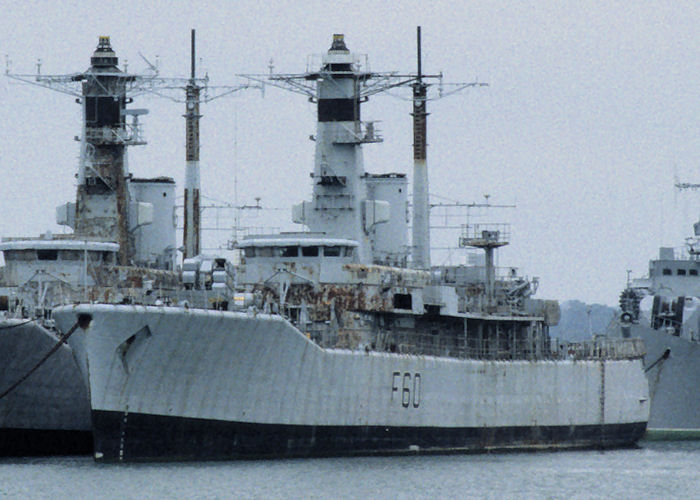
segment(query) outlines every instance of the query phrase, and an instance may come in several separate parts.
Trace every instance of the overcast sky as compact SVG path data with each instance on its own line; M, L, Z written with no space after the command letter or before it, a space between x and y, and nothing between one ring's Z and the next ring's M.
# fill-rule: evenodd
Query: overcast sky
M429 103L428 158L432 200L482 201L486 193L492 202L518 205L505 216L512 225L511 245L501 252L499 264L516 266L526 275L540 277L539 297L615 304L629 268L639 278L660 246L680 246L698 217L698 193L674 191L674 174L682 181L700 183L700 99L700 5L696 2L381 2L275 1L144 2L140 1L18 2L4 1L0 18L0 55L8 54L14 73L33 73L37 57L42 59L42 74L84 72L100 35L109 35L117 55L134 72L145 70L139 52L152 61L158 54L162 76L184 76L188 74L190 28L197 29L198 55L213 84L234 84L238 73L266 73L271 58L276 72L305 72L308 55L327 51L333 33L344 33L349 50L368 55L372 71L415 71L415 26L422 25L424 68L429 73L444 72L446 82L481 81L490 85ZM205 105L202 126L202 191L211 198L233 202L234 171L238 179L238 203L253 203L257 195L265 206L285 208L310 197L313 160L314 107L301 96L268 87L264 93L247 91ZM80 109L71 96L0 79L0 236L32 236L48 230L62 232L54 222L54 207L73 199L79 147L72 137L80 133ZM130 169L137 177L172 175L181 187L184 174L184 106L151 96L132 104L152 111L143 120L148 146L130 148ZM365 146L365 169L370 172L412 172L410 102L395 94L373 97L363 110L363 119L379 120L385 143ZM289 212L278 212L279 226L288 227Z

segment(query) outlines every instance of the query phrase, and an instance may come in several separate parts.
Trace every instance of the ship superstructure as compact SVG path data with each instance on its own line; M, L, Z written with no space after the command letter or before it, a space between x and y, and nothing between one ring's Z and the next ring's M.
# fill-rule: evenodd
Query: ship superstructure
M119 245L117 264L159 267L163 269L173 269L176 255L175 233L174 228L159 238L162 248L150 248L148 254L136 251L135 230L153 222L154 206L143 199L153 197L144 186L131 186L132 180L127 168L126 147L146 144L140 130L138 117L148 112L143 109L127 109L127 102L131 88L139 84L140 76L122 72L118 67L118 59L111 47L109 37L100 37L98 45L92 57L89 70L73 77L73 81L82 81L80 101L83 107L83 131L81 139L81 160L78 175L77 198L75 204L67 204L59 213L65 217L58 221L72 227L76 238L112 241ZM166 196L174 209L173 190L166 187ZM173 184L172 178L160 178L160 183Z
M47 75L40 72L30 75L7 73L8 77L74 96L82 108L82 131L75 139L80 142L80 159L77 176L76 200L56 207L56 222L72 229L72 233L56 235L49 232L37 238L4 238L0 244L7 265L0 272L0 312L7 316L46 318L43 325L51 327L50 310L55 304L82 301L128 302L138 296L140 301L158 296L166 300L178 300L176 291L184 289L176 269L177 241L175 181L170 177L137 178L128 170L127 147L146 145L138 117L148 114L148 110L128 107L135 97L147 93L155 93L185 103L186 145L185 227L182 252L185 259L194 258L185 268L197 267L197 285L186 288L206 292L199 294L187 293L188 301L207 303L214 272L223 270L221 258L200 255L199 204L199 104L254 86L248 84L231 86L208 86L208 77L198 78L195 74L195 33L192 29L191 50L191 74L189 78L163 78L153 64L146 74L129 73L119 68L117 58L108 36L101 36L86 71L63 75ZM171 96L172 92L184 93L184 100Z
M154 85L151 77L121 71L109 37L101 36L90 60L90 67L85 72L66 75L7 75L76 96L82 108L82 130L79 139L81 152L77 176L76 201L56 207L56 222L72 229L72 233L56 235L49 232L37 238L4 238L0 245L6 265L2 270L0 302L7 314L23 317L49 317L50 308L55 304L83 300L122 300L130 295L129 289L139 289L145 281L157 287L171 288L177 280L174 272L176 255L175 184L171 177L135 178L127 169L126 147L147 144L140 130L139 117L147 113L146 109L128 109L127 105L135 96Z
M390 76L363 71L341 35L334 35L331 46L316 68L302 75L270 75L272 83L291 86L312 97L318 108L312 198L293 207L293 220L307 227L305 231L254 236L238 242L242 262L208 283L212 289L229 275L235 291L228 300L200 309L189 304L157 305L78 304L56 308L53 315L61 332L74 332L69 341L83 359L82 371L90 390L96 460L207 459L470 450L627 446L642 437L648 416L648 393L641 367L641 347L635 339L566 346L551 341L547 328L559 318L556 302L533 299L534 284L520 276L497 277L492 267L494 250L509 241L502 226L467 226L460 244L484 249L490 267L430 266L425 254L414 262L416 241L407 246L405 174L372 175L364 171L362 146L379 140L377 128L361 119L361 103L376 89L370 80ZM196 276L204 263L190 261L189 287L207 283ZM394 83L421 83L415 74Z
M123 265L129 263L133 243L130 238L128 217L124 217L129 200L126 176L125 150L127 145L142 144L135 129L129 130L126 126L126 84L130 77L121 73L117 66L118 60L111 47L108 37L100 37L100 41L91 59L90 77L86 77L82 85L82 97L84 113L84 136L82 142L82 164L79 171L75 220L75 233L77 237L105 239L119 244L119 263Z
M362 145L381 141L373 122L361 121L361 106L368 88L375 94L382 88L372 81L388 74L363 72L360 57L348 50L342 35L335 35L330 50L320 58L320 69L300 75L270 75L274 83L301 80L317 84L308 91L318 105L312 200L293 207L293 221L307 226L305 232L252 237L239 243L245 254L237 275L237 284L262 296L265 310L280 311L302 330L313 332L314 338L332 339L349 348L378 346L422 354L455 351L464 354L479 343L469 334L480 330L482 345L495 343L497 329L505 347L514 357L527 358L526 352L548 352L547 327L559 320L557 303L530 299L533 289L527 279L514 275L496 284L493 255L494 249L506 244L504 227L467 226L459 245L485 248L487 267L479 272L462 266L430 268L428 229L413 230L413 243L408 245L407 186L405 174L372 175L364 171ZM427 202L427 182L425 109L426 91L420 70L414 78L402 77L414 87L414 157L420 179L417 187ZM428 207L420 201L414 209L414 222L428 219ZM392 80L384 85L389 88L401 83ZM329 320L337 331L327 332ZM324 347L338 347L333 343L321 342ZM328 303L333 302L331 315Z

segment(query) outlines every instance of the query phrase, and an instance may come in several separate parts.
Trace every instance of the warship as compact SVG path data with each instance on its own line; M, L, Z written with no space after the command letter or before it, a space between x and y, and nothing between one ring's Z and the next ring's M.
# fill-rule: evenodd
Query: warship
M164 293L153 303L80 303L54 307L52 318L78 356L81 372L89 389L96 461L194 460L370 454L431 453L633 446L644 434L649 413L648 386L642 368L642 346L637 339L600 340L564 346L547 334L560 315L557 302L533 298L536 283L514 272L500 275L494 264L494 252L509 241L505 225L466 224L458 244L483 250L485 266L431 266L426 134L426 87L421 68L419 29L418 72L403 76L366 71L361 58L349 51L343 35L334 35L331 47L307 73L269 76L269 82L306 93L317 109L312 199L291 207L293 221L304 226L304 231L254 235L238 240L239 262L191 256L183 261L182 285L187 293L203 294L206 308ZM412 241L408 243L408 181L405 173L372 174L364 171L362 147L383 141L374 123L361 120L361 105L379 89L379 81L387 88L403 83L413 88L414 155Z
M76 199L57 208L55 221L72 229L71 233L56 235L47 232L37 238L3 238L0 245L5 264L0 270L0 455L21 455L91 453L92 442L88 388L79 370L73 351L55 329L50 310L56 305L82 301L125 302L133 295L146 296L152 288L167 288L180 283L174 271L176 250L174 216L175 204L174 181L167 177L140 179L129 174L126 164L126 147L145 144L137 120L146 110L126 109L129 94L139 77L120 71L108 37L100 37L88 71L69 75L37 75L30 80L43 86L62 85L61 90L77 87L76 97L83 109L82 134L78 137L81 147Z
M644 341L646 352L644 360L651 398L649 434L660 438L700 438L700 312L700 221L694 224L694 235L687 239L685 248L660 247L658 258L650 260L647 277L630 280L620 296L620 310L619 332L623 338L638 337Z

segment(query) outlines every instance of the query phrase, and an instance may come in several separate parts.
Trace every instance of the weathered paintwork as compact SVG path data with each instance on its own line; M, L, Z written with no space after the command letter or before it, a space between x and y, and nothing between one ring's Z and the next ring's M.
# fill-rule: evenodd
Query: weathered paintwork
M89 315L91 322L86 330L78 329L69 342L83 345L87 362L83 368L90 385L92 411L122 413L125 423L122 439L128 455L129 437L128 414L155 415L228 422L314 426L370 426L443 428L589 426L612 424L639 424L642 431L649 412L648 391L640 359L611 359L524 361L489 361L321 348L277 315L254 314L137 306L81 305L57 308L53 314L61 331L70 328L81 314ZM108 438L95 429L96 441ZM605 444L595 438L584 445Z

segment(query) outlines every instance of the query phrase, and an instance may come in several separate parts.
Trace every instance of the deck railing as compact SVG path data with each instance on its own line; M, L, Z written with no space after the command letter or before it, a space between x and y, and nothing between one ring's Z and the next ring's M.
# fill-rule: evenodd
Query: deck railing
M645 350L643 342L640 338L614 338L603 337L578 343L566 343L563 348L559 350L559 356L563 358L569 358L577 360L588 360L611 359L619 360L624 359L636 359L641 358L645 355Z

